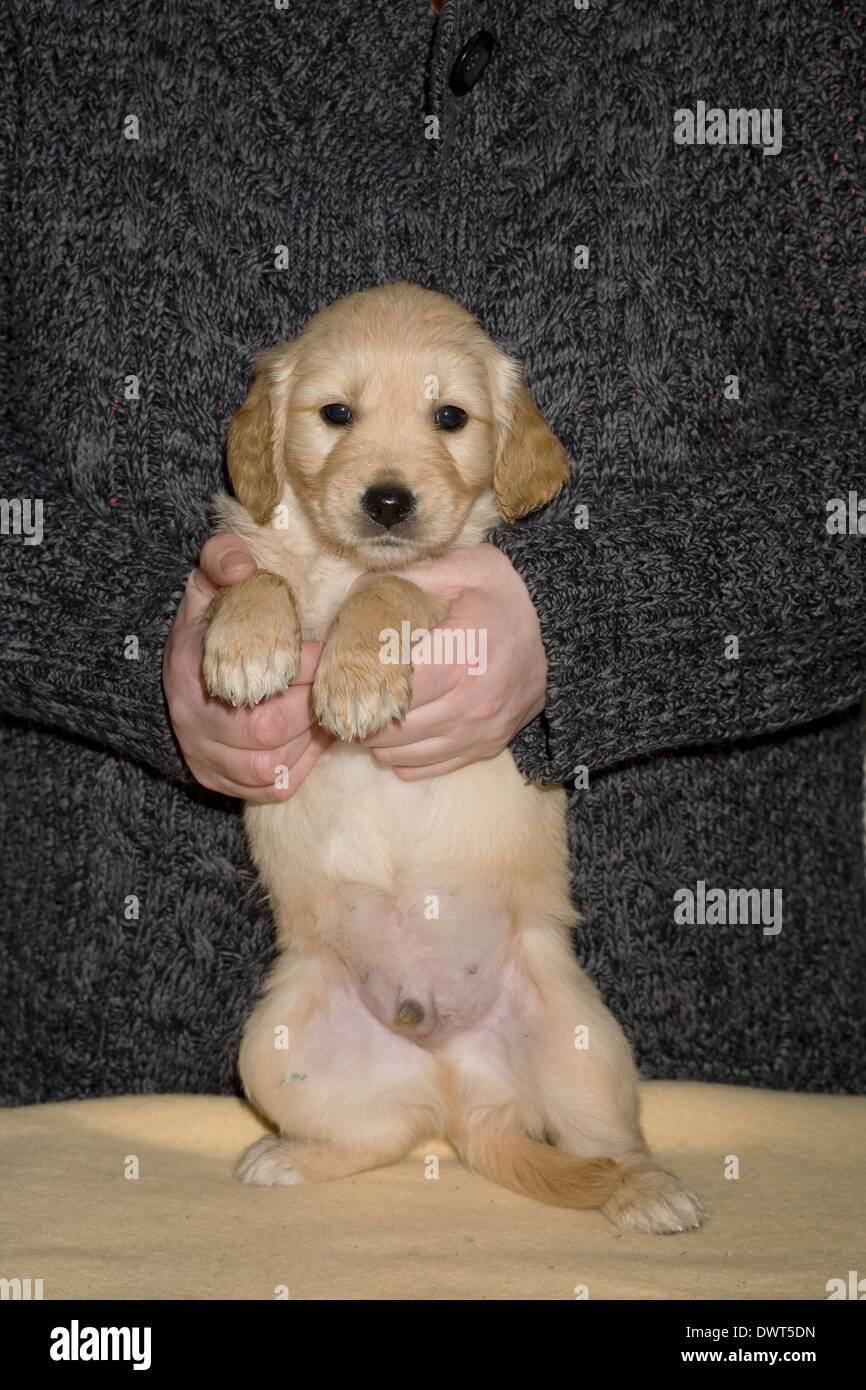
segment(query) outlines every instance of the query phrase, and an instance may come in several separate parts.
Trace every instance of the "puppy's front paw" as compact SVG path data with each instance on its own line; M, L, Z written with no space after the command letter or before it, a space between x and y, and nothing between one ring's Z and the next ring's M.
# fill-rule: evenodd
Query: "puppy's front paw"
M671 1174L653 1165L645 1165L626 1172L622 1183L601 1209L616 1226L630 1232L672 1234L699 1227L707 1216L698 1197L683 1185Z
M292 1163L289 1146L279 1137L269 1135L254 1143L247 1151L235 1170L235 1177L242 1183L259 1186L294 1185L301 1183L305 1180Z
M392 720L406 718L412 699L412 666L382 663L378 652L351 646L341 641L326 645L318 665L312 689L313 704L317 719L324 728L344 741L360 740L386 727Z
M286 689L296 677L300 669L301 635L299 628L288 620L276 624L268 614L258 620L252 615L241 627L229 612L218 611L210 624L204 640L203 674L208 693L237 707L243 705L255 706L262 700Z

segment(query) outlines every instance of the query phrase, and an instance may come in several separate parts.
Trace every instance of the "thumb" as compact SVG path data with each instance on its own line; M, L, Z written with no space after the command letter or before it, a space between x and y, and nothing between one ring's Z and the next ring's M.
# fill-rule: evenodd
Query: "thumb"
M184 598L187 617L196 620L203 615L211 601L222 587L229 586L249 577L256 572L256 562L244 539L232 533L211 536L202 549L198 566L188 576Z
M211 537L203 546L199 561L199 569L215 592L218 588L234 584L256 572L256 562L251 551L245 541L239 536L233 533L225 533Z

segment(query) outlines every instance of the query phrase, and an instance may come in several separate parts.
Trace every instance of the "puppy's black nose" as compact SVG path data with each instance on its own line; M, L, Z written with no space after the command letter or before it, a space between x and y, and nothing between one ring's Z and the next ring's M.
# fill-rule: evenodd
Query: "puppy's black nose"
M415 501L413 494L406 488L393 485L376 485L367 489L362 499L362 507L367 516L374 522L388 529L407 519L414 509Z

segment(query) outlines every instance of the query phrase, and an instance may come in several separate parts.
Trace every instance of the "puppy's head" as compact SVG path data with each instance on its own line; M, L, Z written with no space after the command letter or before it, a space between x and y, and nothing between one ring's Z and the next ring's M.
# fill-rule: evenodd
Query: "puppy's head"
M557 494L569 477L566 455L529 395L518 363L497 349L470 314L446 296L400 282L349 296L316 313L293 342L279 342L257 359L253 389L228 429L228 466L235 494L258 524L268 523L288 482L326 548L360 561L367 568L397 568L442 552L457 541L475 504L492 493L502 517L509 522L541 506Z

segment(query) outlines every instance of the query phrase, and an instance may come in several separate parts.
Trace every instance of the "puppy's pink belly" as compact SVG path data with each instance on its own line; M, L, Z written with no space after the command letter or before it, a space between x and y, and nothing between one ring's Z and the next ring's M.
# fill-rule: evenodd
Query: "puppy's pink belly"
M422 906L367 893L360 897L347 893L345 926L337 948L349 969L360 998L372 1014L387 1027L427 1046L440 1044L461 1031L474 1027L485 1017L500 994L507 953L507 925L504 913L489 909L480 913L448 899L445 918L426 920Z
M434 972L421 966L414 970L409 962L402 961L363 968L354 972L357 990L366 1007L386 1026L411 1038L429 1045L438 1044L480 1022L489 1011L498 994L499 969L489 966L470 975L467 967L463 979L451 971Z

